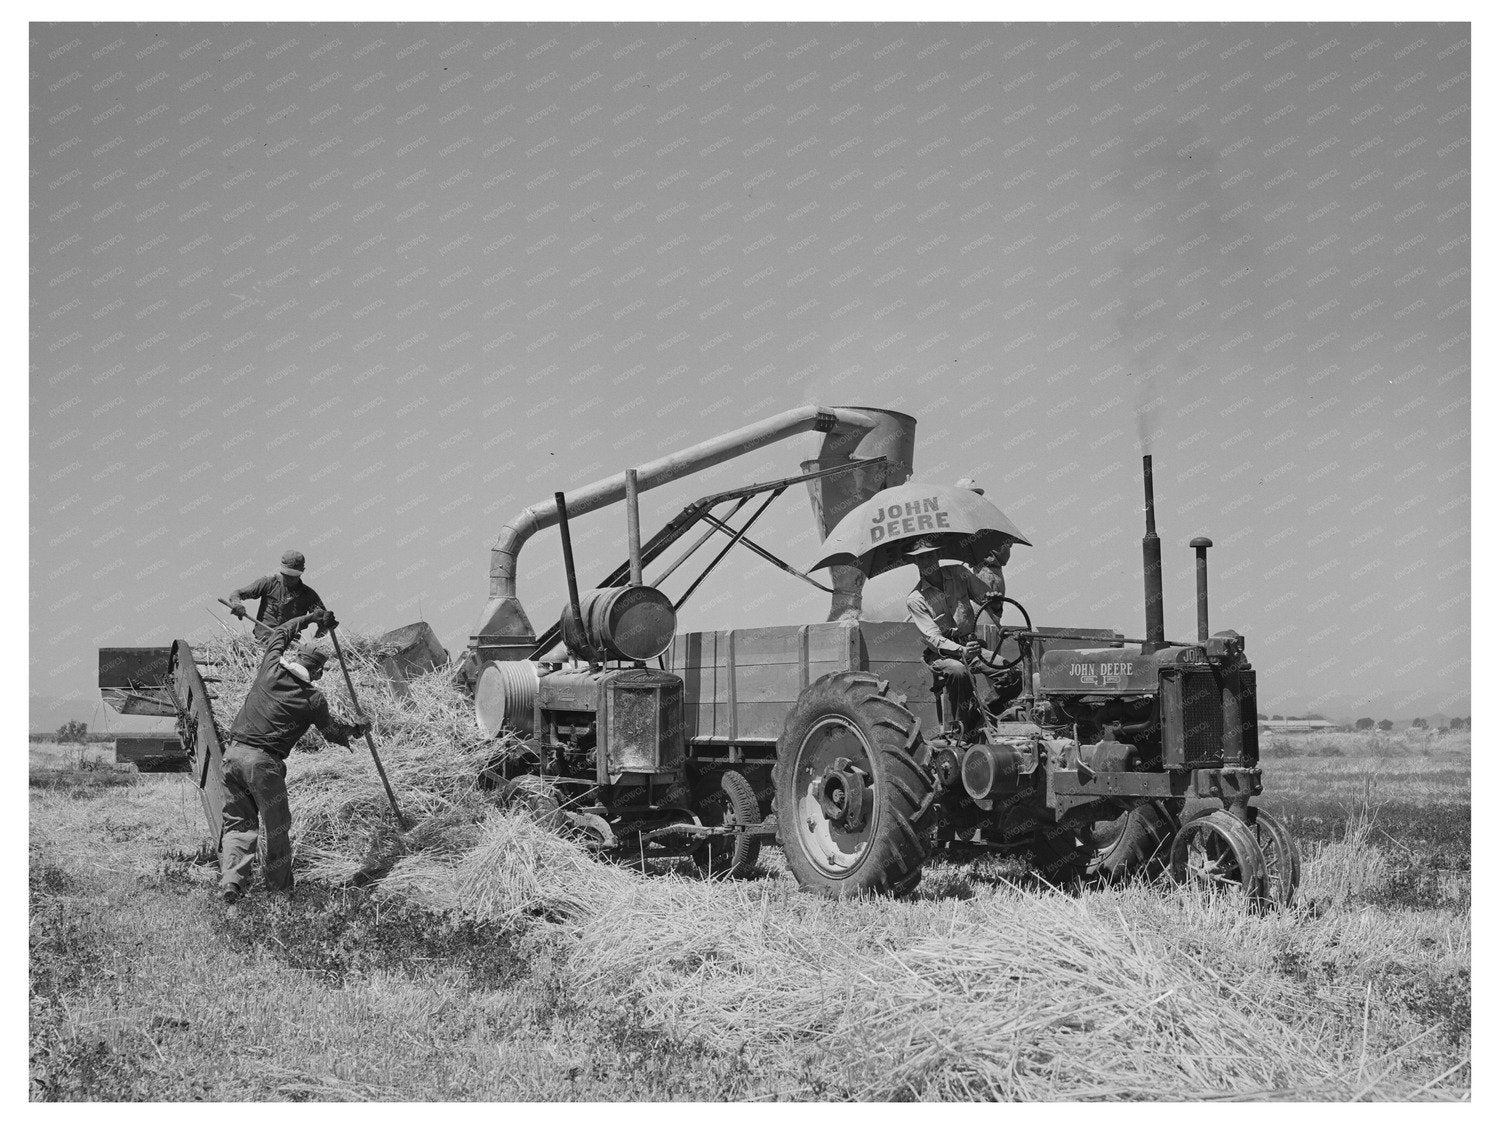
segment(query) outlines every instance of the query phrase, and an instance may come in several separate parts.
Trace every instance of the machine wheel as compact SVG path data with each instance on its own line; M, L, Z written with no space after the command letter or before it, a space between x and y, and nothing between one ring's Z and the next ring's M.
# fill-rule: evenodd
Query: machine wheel
M1300 881L1301 870L1300 853L1294 838L1281 822L1259 808L1254 808L1254 822L1250 828L1261 850L1266 865L1268 905L1278 908L1288 908L1293 904Z
M774 779L779 832L788 865L803 888L838 898L869 892L903 895L915 887L931 845L927 823L934 804L934 782L928 766L930 754L914 715L888 694L888 683L868 673L848 672L826 675L805 689L788 717L778 743Z
M564 822L558 790L542 777L527 774L502 783L496 789L502 805L523 811L545 827L552 829L561 826Z
M707 778L695 794L695 807L699 819L705 826L714 827L732 824L757 824L761 822L760 806L751 785L742 773L727 769L716 778ZM760 852L761 837L741 834L730 836L711 836L693 855L694 862L709 876L717 878L744 878L754 869Z
M1035 872L1053 887L1061 889L1077 884L1087 877L1095 850L1092 840L1082 835L1072 824L1043 824L1037 827L1028 848L1028 855Z
M1105 883L1120 883L1138 876L1151 877L1161 872L1166 866L1172 837L1177 827L1176 819L1158 800L1135 806L1114 820L1098 820L1091 829L1094 852L1087 865L1087 874Z
M1236 894L1257 905L1265 901L1267 894L1266 862L1257 839L1248 826L1227 811L1215 810L1208 814L1192 818L1177 831L1172 843L1169 870L1174 881L1187 885L1205 895Z

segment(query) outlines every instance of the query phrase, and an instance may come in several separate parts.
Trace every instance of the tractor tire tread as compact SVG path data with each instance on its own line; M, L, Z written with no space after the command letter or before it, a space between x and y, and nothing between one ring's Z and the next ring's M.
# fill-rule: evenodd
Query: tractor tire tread
M839 880L820 873L801 852L799 843L784 830L781 841L789 865L802 887L836 897L867 893L899 895L909 892L918 883L931 843L925 824L934 805L934 783L926 764L930 757L915 716L889 694L890 682L865 672L837 672L819 678L805 690L785 722L773 772L779 823L795 824L794 759L799 744L795 736L799 726L808 726L826 713L839 713L863 730L877 769L877 814L889 827L870 841L870 853L857 871Z

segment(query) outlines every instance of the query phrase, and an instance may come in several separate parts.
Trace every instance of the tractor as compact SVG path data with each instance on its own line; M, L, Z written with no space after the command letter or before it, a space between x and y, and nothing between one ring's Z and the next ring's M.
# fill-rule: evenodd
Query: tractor
M606 851L641 859L689 855L712 875L742 876L754 869L762 843L774 839L802 888L833 897L911 892L934 851L1019 853L1053 886L1166 872L1177 881L1269 908L1291 904L1301 874L1297 846L1283 825L1252 802L1261 791L1254 672L1238 632L1208 633L1206 538L1191 540L1197 559L1197 636L1192 640L1166 640L1151 457L1143 458L1145 636L1133 639L1111 629L1035 626L1026 607L1008 596L985 601L983 662L1009 673L1018 689L995 710L937 686L915 624L864 619L861 598L866 579L903 562L898 539L935 529L952 559L971 559L983 534L954 531L955 490L910 480L916 420L883 409L810 406L776 416L530 507L503 529L491 555L491 596L461 663L482 731L517 736L486 772L484 781ZM677 612L736 544L833 596L826 622L679 633ZM822 447L798 475L719 492L696 500L642 544L638 493L794 434L821 433ZM890 515L888 540L864 556L824 553L830 587L750 538L748 532L777 495L805 483L824 545L846 538L874 512ZM531 534L558 525L570 598L555 624L537 635L516 594L516 559ZM627 516L627 559L580 594L568 519L623 499ZM728 541L674 602L658 586L716 534ZM647 584L644 571L699 524L703 532ZM1026 541L999 511L982 533ZM1184 819L1186 800L1217 801ZM732 521L756 497L765 497L735 526Z

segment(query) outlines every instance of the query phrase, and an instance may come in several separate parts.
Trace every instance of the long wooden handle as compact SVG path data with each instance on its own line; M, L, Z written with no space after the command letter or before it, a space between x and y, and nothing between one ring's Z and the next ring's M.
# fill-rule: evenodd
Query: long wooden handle
M405 830L407 825L372 738L370 731L366 729L364 736L379 776L398 824ZM330 627L329 632L332 637L335 650L355 711L362 721L366 718L360 706L335 628Z
M270 631L269 627L258 621L252 620L246 615L244 619L248 621L252 626L254 635L258 638L268 635ZM223 598L217 598L218 602L233 611L233 605L227 600Z

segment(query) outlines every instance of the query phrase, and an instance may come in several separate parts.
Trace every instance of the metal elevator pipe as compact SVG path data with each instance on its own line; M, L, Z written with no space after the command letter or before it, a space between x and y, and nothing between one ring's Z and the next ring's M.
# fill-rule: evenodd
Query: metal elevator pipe
M799 434L818 431L825 434L820 460L861 459L882 455L889 457L883 487L902 483L910 476L915 420L908 415L878 408L824 407L808 405L750 424L637 467L637 489L643 492ZM491 551L489 600L477 623L471 647L519 649L525 646L491 643L499 638L529 635L533 630L516 594L517 561L522 547L531 536L557 522L556 504L549 500L530 506L502 528ZM564 494L570 518L579 516L625 499L625 480L619 472ZM496 651L496 658L516 658Z

